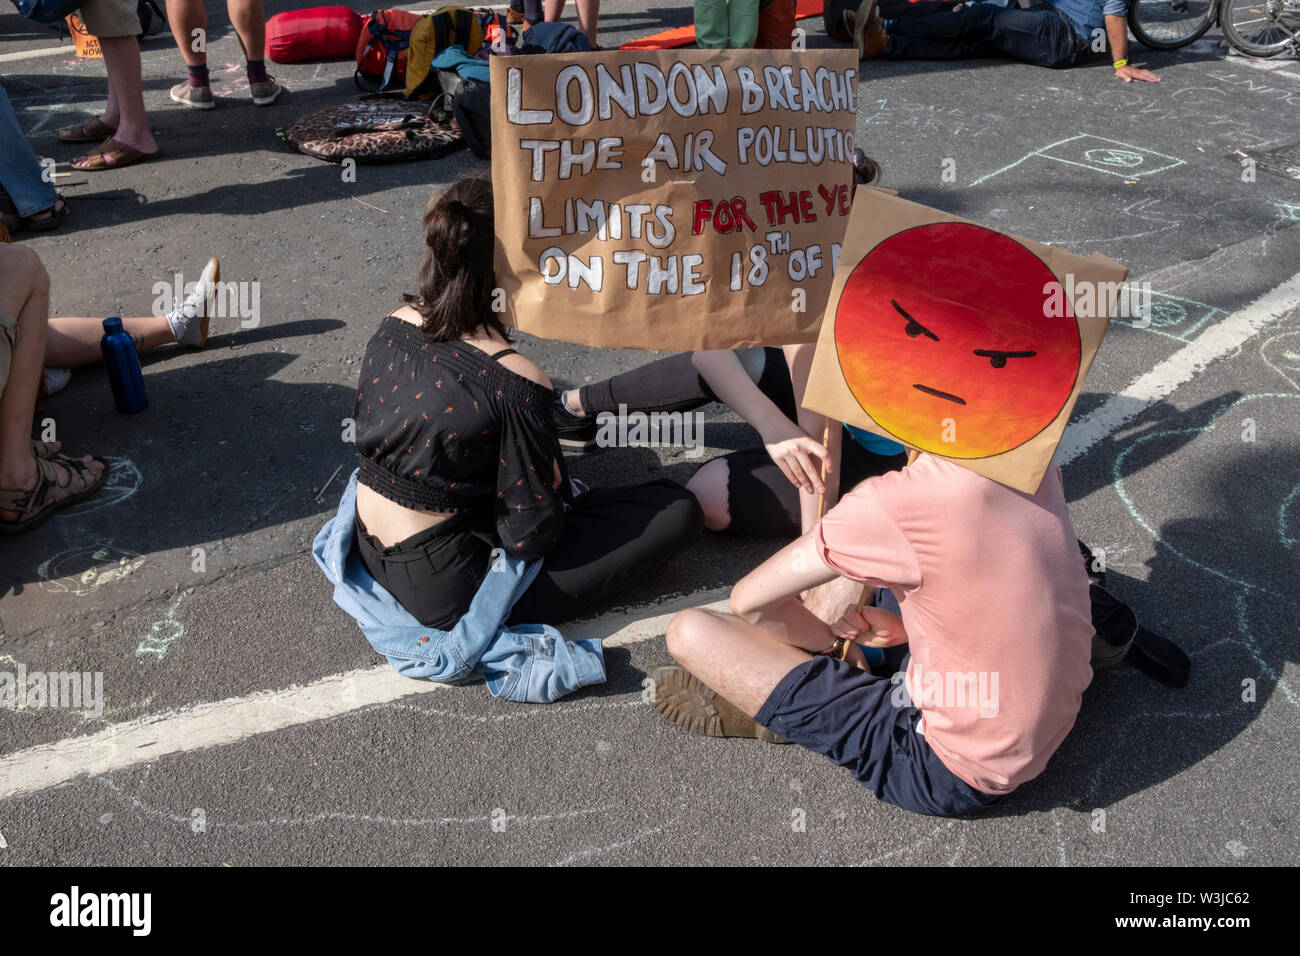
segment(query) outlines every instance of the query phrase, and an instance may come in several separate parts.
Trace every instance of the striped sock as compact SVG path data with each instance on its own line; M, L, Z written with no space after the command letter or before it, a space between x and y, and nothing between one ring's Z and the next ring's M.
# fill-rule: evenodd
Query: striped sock
M187 66L188 81L190 88L199 88L208 86L210 82L209 77L209 71L206 65L199 66Z

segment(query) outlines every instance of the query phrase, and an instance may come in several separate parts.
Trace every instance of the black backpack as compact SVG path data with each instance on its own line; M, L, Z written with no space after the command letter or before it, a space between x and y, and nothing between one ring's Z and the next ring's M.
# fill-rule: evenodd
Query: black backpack
M452 99L452 113L467 144L476 156L485 159L490 158L491 142L491 85L470 80L464 80L459 90Z
M1105 572L1087 545L1078 541L1089 582L1091 617L1095 632L1093 639L1091 663L1094 671L1117 664L1127 659L1145 674L1168 686L1183 687L1189 680L1191 664L1186 654L1170 641L1142 626L1131 608L1106 589Z

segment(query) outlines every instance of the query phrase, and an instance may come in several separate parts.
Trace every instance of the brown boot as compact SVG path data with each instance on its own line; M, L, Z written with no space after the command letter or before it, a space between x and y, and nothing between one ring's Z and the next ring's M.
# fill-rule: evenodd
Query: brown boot
M846 10L844 16L846 28L853 34L855 45L862 59L869 59L878 57L884 53L888 38L884 26L884 22L879 16L876 9L876 0L864 0L856 13Z
M684 668L676 665L658 667L650 675L654 688L653 706L660 714L689 732L714 737L739 737L752 738L772 743L789 743L747 716L734 705L718 695Z

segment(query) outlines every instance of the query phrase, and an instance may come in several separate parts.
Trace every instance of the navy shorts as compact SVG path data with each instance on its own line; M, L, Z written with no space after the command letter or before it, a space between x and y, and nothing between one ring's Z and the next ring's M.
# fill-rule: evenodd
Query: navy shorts
M785 738L822 755L848 770L881 800L909 811L936 816L957 816L986 808L999 801L1001 796L978 791L947 769L916 728L921 714L907 699L901 682L910 654L905 645L886 651L886 664L870 674L842 661L819 655L797 666L780 681L755 717L757 722Z

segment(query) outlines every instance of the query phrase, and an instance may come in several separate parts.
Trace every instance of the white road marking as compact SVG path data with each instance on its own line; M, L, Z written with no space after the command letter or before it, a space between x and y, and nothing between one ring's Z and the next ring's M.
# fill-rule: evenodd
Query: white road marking
M98 775L177 753L191 752L234 743L254 736L328 718L419 693L428 693L443 689L445 685L400 677L387 664L328 676L308 685L168 710L114 725L91 735L70 738L12 753L0 759L0 800L26 795L68 782L82 774ZM644 608L577 623L563 629L567 639L603 637L606 647L634 644L663 635L672 616L682 608L704 605L723 611L729 588L698 592L678 598L654 616L643 618Z
M52 47L21 50L0 54L0 62L10 62L31 59L60 54L71 56L75 55L74 47L70 44Z
M1164 398L1191 379L1213 361L1231 353L1273 321L1300 307L1300 274L1297 274L1236 312L1208 328L1183 347L1077 421L1068 426L1055 458L1057 464L1064 466L1082 455L1103 439L1111 435L1154 403Z

